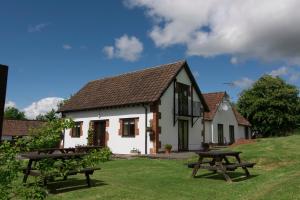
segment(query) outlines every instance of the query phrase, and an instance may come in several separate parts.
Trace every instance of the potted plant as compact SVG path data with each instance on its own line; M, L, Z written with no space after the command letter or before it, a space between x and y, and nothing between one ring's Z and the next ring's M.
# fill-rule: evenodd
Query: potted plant
M171 153L172 145L170 144L166 144L165 147L165 152L166 154L170 154Z

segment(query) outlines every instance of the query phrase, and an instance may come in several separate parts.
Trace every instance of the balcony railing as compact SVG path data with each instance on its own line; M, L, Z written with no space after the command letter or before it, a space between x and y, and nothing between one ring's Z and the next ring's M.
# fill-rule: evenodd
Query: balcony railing
M201 117L203 112L202 105L201 107L201 102L197 102L195 101L189 100L186 102L182 102L177 99L179 98L176 98L175 101L175 114L178 116L186 116ZM193 103L193 107L192 105Z

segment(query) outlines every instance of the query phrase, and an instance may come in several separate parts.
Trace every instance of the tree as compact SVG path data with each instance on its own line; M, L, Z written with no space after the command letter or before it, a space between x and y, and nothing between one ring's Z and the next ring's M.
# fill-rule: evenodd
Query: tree
M56 114L55 110L53 109L44 115L40 114L37 116L36 115L36 120L45 121L52 121L59 118L58 117Z
M4 114L4 118L7 119L22 120L26 119L25 116L24 112L19 111L17 108L13 107L7 107L5 110Z
M278 77L273 77L269 75L264 75L249 89L243 91L239 99L237 104L239 112L249 120L253 126L253 130L258 132L265 137L277 135L285 135L289 132L296 128L299 118L298 114L299 106L299 91L295 86L288 84L282 79Z

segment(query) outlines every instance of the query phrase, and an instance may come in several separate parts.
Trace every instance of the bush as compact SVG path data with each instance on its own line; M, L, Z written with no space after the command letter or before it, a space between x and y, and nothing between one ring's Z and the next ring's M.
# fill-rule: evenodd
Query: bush
M7 142L3 142L0 146L0 199L6 200L11 199L44 199L46 196L46 190L35 183L33 186L28 186L24 185L20 180L20 176L22 169L21 170L22 165L21 160L17 159L17 156L20 151L19 147L12 146Z
M75 122L70 119L56 119L46 123L41 127L36 129L30 130L30 135L21 139L17 141L17 145L21 147L23 152L24 151L30 151L43 148L54 148L58 147L61 141L63 136L62 134L65 129L68 129L73 127Z

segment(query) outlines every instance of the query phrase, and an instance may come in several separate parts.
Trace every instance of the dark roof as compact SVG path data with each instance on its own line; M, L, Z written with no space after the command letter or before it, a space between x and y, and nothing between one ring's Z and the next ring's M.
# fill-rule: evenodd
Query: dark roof
M3 131L2 135L5 136L22 136L29 135L30 128L31 129L33 129L41 127L42 125L46 123L46 122L34 120L12 120L4 119L3 122Z
M232 108L234 113L239 125L250 126L251 126L250 122L239 113L236 109L237 108L232 107L234 108Z
M209 93L203 94L203 96L208 106L210 111L209 112L205 112L204 117L204 119L209 121L213 120L214 117L221 102L225 96L227 96L226 92L215 92L213 93ZM247 119L245 118L232 106L232 111L233 109L234 114L239 125L250 126L252 126L251 125Z
M142 70L124 74L118 76L92 81L87 84L60 108L58 112L68 112L104 108L120 106L127 106L129 105L151 103L158 101L162 95L175 78L182 68L185 68L194 85L196 90L204 104L205 109L208 110L208 108L192 74L185 60L172 63L166 64Z

